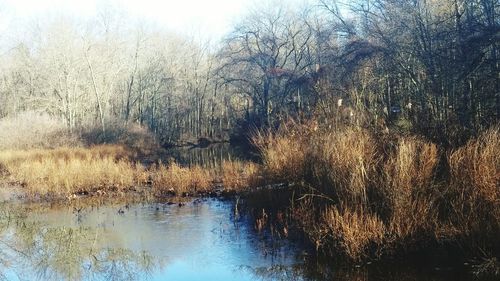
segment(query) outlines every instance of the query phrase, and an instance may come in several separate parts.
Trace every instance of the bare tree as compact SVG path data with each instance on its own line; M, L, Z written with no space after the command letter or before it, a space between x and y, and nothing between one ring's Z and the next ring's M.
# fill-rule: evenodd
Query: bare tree
M273 9L256 11L248 16L229 36L219 56L223 60L218 72L223 84L229 84L234 88L236 93L242 94L244 98L248 98L253 110L253 114L257 116L256 122L266 126L270 125L273 117L278 113L287 111L287 107L293 99L292 93L299 88L306 76L310 74L313 63L310 59L308 45L312 37L311 29L307 28L306 22L290 11L286 11L284 7L274 7Z

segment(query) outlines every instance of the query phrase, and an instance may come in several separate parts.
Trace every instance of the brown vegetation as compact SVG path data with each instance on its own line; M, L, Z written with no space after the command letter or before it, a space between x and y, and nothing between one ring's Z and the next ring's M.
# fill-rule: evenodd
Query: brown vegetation
M446 194L450 204L449 208L453 211L453 217L454 225L459 228L459 231L476 235L482 235L493 232L498 234L500 227L500 129L498 126L492 128L480 135L477 139L469 141L466 145L452 152L448 159L451 175L450 184Z
M144 155L156 152L159 146L159 144L153 133L144 127L134 123L126 125L123 121L114 120L107 128L104 133L101 128L95 127L83 128L81 134L80 132L79 137L85 145L105 144L116 144L125 146Z
M321 130L299 134L293 129L287 128L276 133L256 136L256 143L262 143L264 170L275 182L284 181L298 185L299 201L290 206L293 219L319 251L330 253L339 253L356 260L371 258L401 250L418 249L432 242L443 243L452 241L466 245L468 250L479 251L479 245L492 249L497 247L494 237L500 236L500 203L499 199L500 157L500 135L498 127L491 129L466 145L452 152L446 162L446 151L442 151L434 144L421 138L408 136L387 136L380 138L368 130L349 126L340 128L337 132ZM286 177L287 172L294 175Z
M26 186L31 194L43 194L66 195L84 192L91 192L99 190L120 190L137 185L136 179L141 177L137 174L144 170L142 166L129 160L132 155L122 146L97 146L89 148L61 148L50 150L39 149L26 151L9 150L0 152L0 161L7 171L10 181L16 182Z
M260 174L260 166L257 164L252 162L234 161L223 161L221 169L221 175L220 179L224 186L225 190L237 191L241 191L250 187L254 187L262 185L263 180Z
M215 188L215 184L220 181L226 191L238 191L257 183L260 178L258 174L259 169L257 164L232 161L224 161L221 171L203 169L199 166L187 167L182 167L176 163L153 165L147 168L135 161L139 157L137 150L121 145L99 145L86 148L67 148L20 150L6 150L0 151L0 171L2 179L25 186L30 195L69 196L74 194L105 193L112 191L123 191L130 188L143 187L151 187L154 194L158 196L207 193Z
M376 164L380 161L377 149L374 145L375 141L374 137L366 130L350 128L341 131L322 134L318 133L314 138L312 143L313 147L309 148L309 153L308 158L312 158L311 165L313 180L313 184L318 186L326 194L331 195L340 200L347 200L365 205L368 204L368 192L370 187L370 183L377 177Z
M338 248L341 252L354 259L358 259L369 250L369 246L380 245L384 242L384 237L386 232L384 224L379 217L361 209L356 211L352 211L348 209L339 209L335 207L328 207L324 212L321 218L323 222L321 227L325 233L326 243L335 243Z
M382 199L390 211L390 217L388 223L390 233L399 239L403 239L416 234L429 230L435 222L435 218L437 209L435 204L440 195L433 180L435 174L438 161L438 150L435 144L416 138L403 138L398 141L395 149L389 156L382 168L384 174L381 178L380 191L382 195Z
M212 186L212 177L210 171L205 170L198 166L190 167L182 167L175 163L168 166L161 164L151 169L151 177L153 189L159 194L166 194L170 193L179 195L180 194L202 192L208 191Z
M303 178L305 174L306 164L306 154L304 139L302 136L292 134L287 136L283 135L274 135L268 132L269 133L258 133L254 138L254 143L260 148L264 166L264 172L266 176L271 177L276 180L283 180L294 181Z
M352 126L338 125L336 131L293 123L285 126L276 133L259 133L253 141L261 149L263 165L248 162L224 161L219 169L209 170L198 166L183 167L175 163L154 165L146 167L135 162L142 156L140 146L132 147L125 145L101 145L86 147L23 150L13 149L0 151L0 174L3 179L23 185L31 195L71 196L77 194L120 192L142 186L158 196L207 194L217 189L234 192L241 192L264 184L283 183L294 184L293 199L275 203L291 210L291 217L320 252L340 253L353 260L377 257L401 250L417 249L431 243L456 243L469 250L497 249L498 244L494 238L500 234L500 159L500 128L493 127L462 147L447 152L430 141L414 136L379 136L370 130ZM127 139L125 132L119 139Z

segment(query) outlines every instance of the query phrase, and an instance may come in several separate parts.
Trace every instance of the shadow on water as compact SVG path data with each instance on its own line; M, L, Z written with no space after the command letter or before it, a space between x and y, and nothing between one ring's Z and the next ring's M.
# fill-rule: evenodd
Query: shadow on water
M86 205L24 204L0 203L0 273L3 278L9 280L170 280L342 280L351 281L386 280L433 280L437 281L472 280L470 275L455 270L427 271L413 268L373 265L347 269L319 261L307 255L304 250L283 240L255 231L249 216L234 216L234 202L208 199L204 200L197 199L184 205L165 203L110 203L106 205L90 204Z

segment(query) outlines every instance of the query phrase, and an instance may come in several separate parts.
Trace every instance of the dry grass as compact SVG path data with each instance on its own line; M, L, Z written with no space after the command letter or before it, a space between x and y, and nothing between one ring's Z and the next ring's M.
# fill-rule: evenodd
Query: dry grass
M0 151L0 175L26 185L30 193L68 195L84 191L119 190L147 183L158 196L205 193L211 191L221 182L226 191L242 191L267 183L279 182L296 183L302 187L295 196L302 201L290 207L292 216L318 250L331 253L338 252L354 260L358 260L382 253L417 245L423 246L436 242L460 240L471 248L481 245L499 245L494 238L500 236L500 128L494 127L462 147L450 152L446 159L435 144L417 137L398 137L383 141L366 129L344 127L335 132L318 130L299 126L285 128L274 134L258 134L254 140L262 151L263 165L236 161L224 161L220 171L207 170L198 166L182 167L177 164L151 166L147 169L132 162L139 156L124 145L104 145L87 148L74 148L11 150ZM283 200L285 205L293 200Z
M77 146L82 145L75 135L69 133L67 128L63 121L55 118L45 113L39 113L30 111L20 113L14 117L7 117L0 120L0 150L5 149L22 149L45 148L51 148L63 146Z
M69 148L47 149L17 150L8 150L0 151L0 175L12 182L16 182L27 187L28 191L33 195L37 194L62 195L66 196L75 193L113 190L118 191L140 185L151 185L157 195L173 194L181 195L187 193L191 194L204 193L213 189L216 176L215 171L204 169L198 166L188 167L182 167L175 163L167 166L162 164L146 168L133 161L138 158L137 151L121 145L101 145L88 148ZM239 191L251 186L255 186L262 181L258 164L247 162L227 161L222 164L222 170L219 175L226 191Z
M161 164L151 169L151 175L152 185L155 192L160 195L164 195L169 193L173 193L179 195L185 193L207 192L212 186L213 178L210 171L204 169L198 166L190 167L182 167L175 163L168 165L169 166Z
M376 142L372 135L366 130L350 128L341 131L322 135L312 142L314 146L310 148L312 161L312 168L314 179L314 184L322 188L323 193L336 197L340 201L348 201L353 203L368 204L368 190L376 175L376 166L380 160L379 160Z
M489 230L498 230L500 226L500 129L498 126L487 131L474 140L469 141L466 145L452 152L448 159L450 168L451 180L447 195L451 203L451 209L454 211L455 225L465 232L485 232Z
M199 166L186 167L182 167L176 163L168 165L161 164L150 168L152 185L155 191L159 194L178 194L190 193L192 194L201 192L202 193L210 191L214 188L216 182L221 182L225 191L242 191L251 187L256 187L262 182L259 171L259 165L251 162L233 161L223 161L220 173L219 171L205 169Z
M331 244L335 246L337 251L345 254L350 258L357 260L367 256L371 248L381 245L384 241L386 232L384 223L375 215L371 214L365 210L361 209L357 211L351 211L347 209L339 209L335 207L329 207L323 214L322 219L325 235L325 239L331 240Z
M251 162L233 161L223 161L222 166L221 180L225 190L237 191L241 191L253 187L260 186L262 183L262 179L260 176L260 166L255 163Z
M275 181L299 182L306 180L322 190L326 194L333 197L367 203L367 190L371 181L376 175L376 165L380 160L378 154L376 142L372 134L365 130L348 127L340 131L334 132L310 131L308 127L306 132L300 132L305 128L288 128L275 134L268 133L264 134L258 134L254 139L262 152L264 171L265 176Z
M120 190L137 184L136 179L143 169L140 165L136 165L129 160L130 153L122 146L97 146L90 148L62 148L51 150L40 149L27 151L0 151L0 161L7 171L11 180L26 185L31 194L43 194L66 195L82 192L90 192L98 190Z
M317 246L318 250L328 252L337 251L353 259L361 259L377 253L392 251L427 245L431 242L458 241L473 249L480 246L499 247L492 237L500 235L500 129L496 127L489 130L476 139L451 153L446 163L442 153L435 144L417 137L396 137L380 139L366 129L343 127L334 132L320 130L316 132L302 134L289 130L266 135L264 144L261 148L264 156L264 170L276 181L304 183L298 191L300 200L308 200L308 204L295 204L291 207L293 216L310 241Z
M382 191L384 204L390 209L390 217L389 224L390 232L400 238L403 238L422 231L432 229L437 214L436 201L440 198L433 181L439 157L437 147L435 144L416 138L401 138L398 143L394 152L390 154L387 160L383 166L384 175L380 184Z
M369 211L371 204L378 202L370 202L370 191L377 179L377 172L382 161L376 141L371 133L366 130L348 127L335 132L318 131L301 133L293 129L266 135L265 144L262 148L266 175L272 175L274 180L302 182L314 187L313 191L304 197L308 200L305 204L301 204L292 212L304 231L319 250L329 252L338 251L354 259L358 259L365 256L370 244L381 244L386 234L386 227L381 219L375 214L371 215L360 210L365 210ZM261 143L263 138L259 136Z
M294 131L281 134L259 133L253 138L254 143L259 147L262 156L265 176L278 181L296 181L301 179L306 175L307 161L307 149L308 145L304 142L305 138L303 136L294 134Z
M128 162L123 160L117 161L109 157L100 159L78 160L77 159L68 161L62 160L54 161L49 159L38 162L25 162L18 167L13 174L14 177L29 187L32 193L71 194L79 192L90 192L100 190L118 189L118 190L135 185L134 179L135 167Z
M137 124L133 123L126 125L124 124L123 120L112 120L107 124L105 133L102 132L102 128L99 126L89 126L81 129L80 138L86 145L107 144L114 144L123 145L138 151L143 154L150 154L156 152L159 147L159 145L153 133L146 128Z
M55 149L41 149L19 150L4 150L0 151L0 162L11 165L20 162L25 162L40 161L48 159L55 160L63 160L67 161L72 160L86 160L110 157L116 160L124 159L129 160L133 159L137 156L136 153L125 147L120 145L100 145L87 148L79 147L63 147Z

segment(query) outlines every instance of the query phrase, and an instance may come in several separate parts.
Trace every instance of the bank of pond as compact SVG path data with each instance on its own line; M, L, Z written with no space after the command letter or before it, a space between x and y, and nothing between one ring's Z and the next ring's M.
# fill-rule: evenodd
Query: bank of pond
M52 149L4 150L0 152L0 176L3 185L2 192L10 196L3 205L3 251L12 257L2 260L4 274L10 279L25 269L29 280L33 276L44 279L46 273L65 279L137 279L175 276L176 280L194 280L200 274L230 280L280 279L287 280L321 280L333 278L344 280L487 280L500 276L500 156L500 130L495 126L459 148L445 149L421 137L384 134L361 128L346 127L331 131L297 125L276 132L257 134L252 141L260 157L247 157L231 147L161 151L147 154L123 145L103 145L87 147L64 147ZM31 261L38 256L26 251L44 252L44 247L52 247L42 257L49 262ZM25 234L17 231L28 231L27 241L18 240ZM81 269L89 268L90 276ZM116 200L129 202L117 205Z

